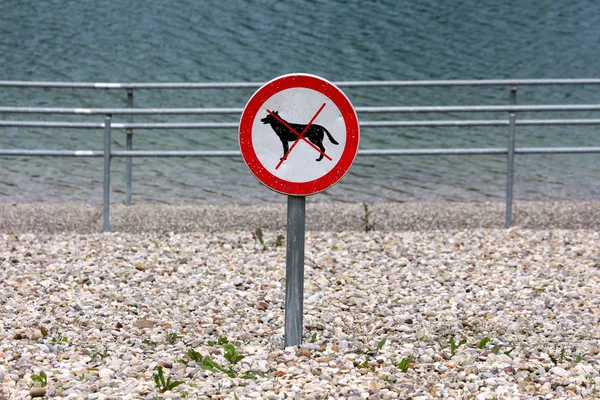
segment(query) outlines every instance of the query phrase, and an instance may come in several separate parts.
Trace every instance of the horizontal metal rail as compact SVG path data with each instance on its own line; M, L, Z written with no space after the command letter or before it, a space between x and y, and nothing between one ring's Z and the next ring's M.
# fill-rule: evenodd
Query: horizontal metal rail
M63 114L86 115L197 115L232 114L241 115L243 108L71 108L49 107L0 107L0 114ZM463 112L467 113L488 112L550 112L565 111L569 112L578 111L600 111L600 104L587 104L563 105L527 105L513 106L509 105L481 106L404 106L382 107L355 107L356 112L361 113L454 113Z
M241 157L240 150L207 150L205 151L110 151L110 157ZM17 149L11 150L1 149L0 156L33 156L56 157L104 157L105 153L103 151L87 150L37 150Z
M448 155L504 155L508 153L508 149L500 148L449 148L447 149L367 149L358 151L358 155L363 156L415 156ZM164 151L111 151L111 157L241 157L240 150L186 151ZM104 151L82 150L40 150L14 149L0 149L0 156L34 156L57 157L104 157ZM600 153L600 147L524 147L514 149L515 154L577 154Z
M515 148L515 153L518 154L585 154L600 153L600 147L550 147L544 148L528 147L523 148Z
M239 108L149 108L145 109L137 108L71 108L33 107L0 107L0 114L54 114L58 115L62 114L85 115L212 115L217 114L221 115L228 114L236 114L241 115L243 109Z
M333 83L341 87L442 87L465 86L520 86L575 85L600 85L600 79L590 78L592 79L503 79L481 80L442 80L420 81L400 81L396 80L384 81L338 81ZM17 81L0 81L0 87L29 88L60 88L83 89L208 89L233 89L256 88L263 86L265 82L242 82L190 83L132 83L82 82L39 82Z
M437 113L460 112L472 113L473 112L507 112L511 113L522 112L533 112L582 111L600 111L600 104L577 104L575 105L519 105L463 106L403 106L381 107L357 107L356 111L360 113Z
M360 127L488 127L493 126L504 127L510 124L508 120L439 120L435 121L360 121ZM207 122L187 123L112 123L111 129L167 129L237 129L240 124L233 122ZM43 128L80 129L104 129L104 123L56 122L32 121L0 120L0 127L20 127ZM516 120L516 126L539 126L600 125L600 119L538 119L534 120Z

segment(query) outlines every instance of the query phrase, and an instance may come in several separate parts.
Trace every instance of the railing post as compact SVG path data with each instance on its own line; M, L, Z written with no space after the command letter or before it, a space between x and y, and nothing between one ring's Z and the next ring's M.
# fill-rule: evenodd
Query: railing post
M111 151L111 123L112 115L105 115L104 140L104 181L103 204L103 232L110 232L110 173Z
M505 224L505 228L510 228L512 224L512 212L513 194L514 172L514 158L515 142L516 120L516 112L509 112L509 134L508 143L507 166L507 175L506 198ZM517 85L512 85L510 89L510 105L516 105Z
M126 192L125 203L127 206L131 205L132 191L132 157L126 157ZM126 150L131 151L132 149L133 133L133 129L129 128L126 131ZM133 89L128 87L127 92L127 104L128 108L133 108ZM128 118L128 122L131 123L133 122L133 115L129 113Z

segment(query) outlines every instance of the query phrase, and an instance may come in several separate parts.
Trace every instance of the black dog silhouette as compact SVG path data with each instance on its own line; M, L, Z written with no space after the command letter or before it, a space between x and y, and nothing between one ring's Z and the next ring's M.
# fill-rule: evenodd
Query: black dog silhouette
M287 123L296 133L293 132L279 120L271 114L269 114L264 118L260 120L265 124L270 124L272 128L280 139L283 146L283 157L279 160L284 160L289 150L288 142L295 142L306 126L305 124L299 124L287 122L280 117L279 118ZM339 144L323 126L316 124L311 124L303 136L320 149L322 153L316 161L322 161L325 151L323 144L324 134L326 134L331 143L335 145ZM279 116L278 111L273 111L275 115Z

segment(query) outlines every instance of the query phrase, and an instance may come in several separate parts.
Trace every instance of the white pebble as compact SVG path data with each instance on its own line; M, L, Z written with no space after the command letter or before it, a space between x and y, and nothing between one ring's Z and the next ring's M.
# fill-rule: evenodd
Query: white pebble
M101 379L104 379L112 377L115 373L114 371L108 368L103 368L99 370L98 374Z

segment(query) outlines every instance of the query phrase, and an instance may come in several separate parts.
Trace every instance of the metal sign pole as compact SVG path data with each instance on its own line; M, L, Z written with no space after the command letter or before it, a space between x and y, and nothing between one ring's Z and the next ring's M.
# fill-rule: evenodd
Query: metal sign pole
M287 222L286 274L285 313L285 330L284 347L299 346L302 342L303 318L304 265L305 229L305 196L296 196L288 195Z

